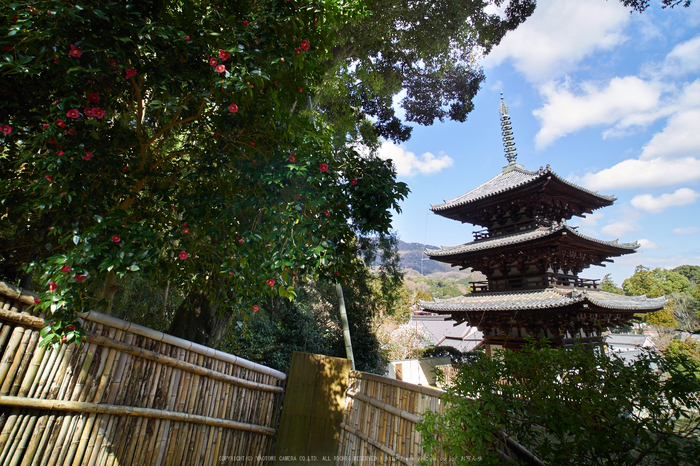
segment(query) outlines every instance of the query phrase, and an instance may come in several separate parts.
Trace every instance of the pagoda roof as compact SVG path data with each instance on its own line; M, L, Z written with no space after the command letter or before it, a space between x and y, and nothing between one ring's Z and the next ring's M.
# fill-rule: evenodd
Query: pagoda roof
M551 287L545 289L533 290L467 294L459 297L432 301L419 301L419 307L427 311L452 313L457 312L475 312L479 311L494 312L501 312L517 310L541 310L565 308L575 304L587 304L603 310L620 311L633 313L638 312L650 312L662 309L665 305L667 300L663 297L655 298L648 298L644 295L640 296L627 296L610 293L599 290L582 290L560 287Z
M473 220L465 217L466 212L502 202L504 198L517 194L520 199L524 191L534 190L538 192L543 191L554 197L558 197L576 204L580 206L576 215L580 215L598 208L611 205L616 199L614 195L602 195L565 180L551 170L549 165L536 171L526 171L522 165L512 162L498 175L467 193L437 205L431 205L431 210L437 214L446 217L462 221Z
M495 236L452 247L443 247L438 250L425 250L426 255L438 261L449 262L447 258L454 258L484 251L489 251L493 254L493 250L517 246L522 249L525 244L533 242L540 242L562 236L567 235L579 244L587 243L595 249L602 249L611 254L615 253L619 255L631 253L640 246L638 242L628 243L621 243L616 240L612 241L599 240L582 234L562 222L548 227L541 227L506 235Z

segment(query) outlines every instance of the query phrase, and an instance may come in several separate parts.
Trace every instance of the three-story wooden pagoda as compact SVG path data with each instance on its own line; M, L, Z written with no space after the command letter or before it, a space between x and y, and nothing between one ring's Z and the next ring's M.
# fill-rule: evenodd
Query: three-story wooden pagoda
M595 344L602 342L601 332L609 328L628 324L635 314L656 311L663 308L666 299L624 296L601 291L595 280L579 278L578 274L591 265L603 265L612 258L631 253L640 246L636 243L598 240L582 234L566 223L574 216L582 217L614 202L614 196L601 195L571 183L560 177L548 167L530 172L518 164L507 105L501 100L500 111L506 157L509 163L497 176L463 195L430 208L434 213L452 219L481 226L483 230L474 233L474 241L457 246L425 251L430 258L462 269L471 268L484 274L488 282L473 284L471 293L457 298L419 303L424 310L447 315L459 323L466 321L483 332L488 352L494 347L518 348L529 338L540 339L546 337L554 346L568 346L576 342Z

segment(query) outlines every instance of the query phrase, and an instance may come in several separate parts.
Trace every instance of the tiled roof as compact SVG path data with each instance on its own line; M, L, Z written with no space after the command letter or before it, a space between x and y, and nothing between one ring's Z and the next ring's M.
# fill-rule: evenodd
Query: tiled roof
M537 171L531 171L525 170L523 166L515 163L513 167L509 166L504 171L485 183L458 197L448 200L441 204L431 206L431 210L436 212L467 204L475 201L493 196L533 182L545 176L551 176L563 183L608 202L614 201L615 197L611 195L601 195L596 192L585 189L560 177L549 168L551 167L541 168Z
M426 254L430 257L441 257L491 249L523 243L552 235L564 230L568 233L579 238L604 245L616 248L627 249L631 251L636 249L640 246L637 242L629 243L619 243L617 240L613 241L605 241L596 239L579 233L574 229L564 223L560 223L549 227L542 227L535 229L502 236L497 236L464 244L459 246L443 247L438 250L426 250Z
M429 301L420 301L419 305L423 310L438 312L473 311L495 311L552 309L565 307L577 303L588 303L605 309L633 311L651 311L663 308L666 302L665 298L646 298L646 296L629 296L619 295L597 290L580 290L568 288L553 287L545 289L529 291L517 291L486 293L476 293L443 300Z

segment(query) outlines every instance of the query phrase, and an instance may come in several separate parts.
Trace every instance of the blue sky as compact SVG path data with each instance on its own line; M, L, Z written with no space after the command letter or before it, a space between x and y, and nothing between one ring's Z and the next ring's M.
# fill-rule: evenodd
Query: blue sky
M700 3L696 0L692 7L663 10L655 4L643 14L631 13L616 0L539 0L535 13L518 30L510 32L483 62L487 78L475 101L476 108L465 123L446 122L428 127L415 126L412 139L402 145L384 143L379 155L394 160L401 180L407 182L412 192L402 205L402 212L394 216L393 226L402 241L451 246L471 241L473 228L429 213L429 206L462 194L497 175L507 163L503 152L498 108L501 90L509 107L519 162L532 171L549 164L558 175L583 186L618 198L615 204L583 219L576 217L568 223L579 226L579 232L601 239L641 243L637 253L616 259L614 264L586 269L580 276L599 279L609 272L618 285L633 273L636 265L669 268L684 264L700 265Z

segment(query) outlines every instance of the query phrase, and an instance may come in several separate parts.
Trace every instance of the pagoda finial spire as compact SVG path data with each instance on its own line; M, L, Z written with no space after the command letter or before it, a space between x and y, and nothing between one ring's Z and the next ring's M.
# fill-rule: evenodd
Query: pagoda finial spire
M503 98L503 92L501 92L501 100L499 108L505 155L509 163L512 164L516 162L517 154L513 134L510 118L508 114L508 107Z

